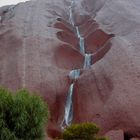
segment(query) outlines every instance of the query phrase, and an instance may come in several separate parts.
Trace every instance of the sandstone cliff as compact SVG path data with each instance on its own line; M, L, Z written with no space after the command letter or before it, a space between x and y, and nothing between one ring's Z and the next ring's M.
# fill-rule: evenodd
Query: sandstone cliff
M79 41L75 33L75 30L69 21L69 17L68 8L71 2L67 0L35 0L12 6L8 6L0 8L0 85L15 90L22 88L27 88L33 91L40 93L49 105L51 113L51 117L48 129L49 136L56 136L61 130L60 125L63 118L65 105L67 94L71 81L68 76L71 69L80 69L82 73L76 82L74 93L74 118L73 122L91 121L95 122L102 127L102 132L103 134L111 130L115 130L122 129L125 133L131 137L140 137L140 101L140 63L139 59L140 53L140 43L139 39L140 33L140 4L139 0L119 0L115 1L111 0L75 0L76 4L74 11L74 19L82 35L85 39L85 43L86 51L95 55L92 58L92 65L91 69L85 70L81 69L83 67L84 56L78 51L78 43Z

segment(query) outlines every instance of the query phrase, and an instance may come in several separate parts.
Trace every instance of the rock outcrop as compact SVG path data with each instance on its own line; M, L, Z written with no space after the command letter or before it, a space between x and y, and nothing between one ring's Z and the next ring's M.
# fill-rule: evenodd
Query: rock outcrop
M66 101L68 89L71 82L68 76L71 69L77 69L81 69L82 75L77 79L74 91L74 117L73 122L79 122L88 121L95 122L102 127L102 134L104 134L111 130L119 129L123 130L125 134L131 137L140 137L140 117L139 113L140 109L140 98L139 94L140 88L140 60L139 62L140 51L139 47L140 43L139 39L140 33L140 17L139 13L140 9L140 4L139 0L119 0L115 1L111 0L75 0L74 17L75 25L78 26L82 35L85 39L86 52L94 54L92 60L92 65L91 69L85 70L82 69L84 60L83 54L79 53L78 48L79 39L77 38L75 30L69 21L69 9L70 1L66 0L39 0L33 0L13 6L8 6L0 8L0 85L15 90L22 88L26 88L39 93L49 104L51 115L48 130L49 135L54 137L58 135L61 131L60 125L63 119L65 103Z
M124 132L121 130L114 130L116 131L113 130L111 131L109 131L105 136L110 140L124 140Z
M139 138L133 138L130 140L140 140Z

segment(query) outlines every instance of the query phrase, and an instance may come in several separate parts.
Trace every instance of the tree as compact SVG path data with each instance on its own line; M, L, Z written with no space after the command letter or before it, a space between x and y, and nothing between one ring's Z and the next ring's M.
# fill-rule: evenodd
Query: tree
M108 140L104 137L97 137L97 133L99 132L99 128L93 123L83 123L79 124L73 124L64 130L63 135L62 133L62 138L65 140Z
M26 90L22 90L18 91L15 95L6 89L0 88L0 140L42 140L45 135L45 129L49 114L47 105L39 96L32 94L32 95Z

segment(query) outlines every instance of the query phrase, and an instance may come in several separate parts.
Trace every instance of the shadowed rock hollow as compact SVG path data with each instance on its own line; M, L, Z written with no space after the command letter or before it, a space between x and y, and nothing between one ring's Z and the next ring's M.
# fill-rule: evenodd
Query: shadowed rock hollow
M102 134L104 134L111 130L123 130L126 135L133 137L140 137L140 91L140 63L139 59L140 53L140 43L139 39L140 33L140 4L139 0L119 0L115 1L111 0L75 0L76 5L74 9L74 14L75 26L78 26L81 34L85 39L85 48L87 53L92 53L92 67L88 70L82 70L84 59L84 55L79 52L79 39L76 34L76 30L71 24L69 20L69 12L68 12L70 1L66 0L39 0L35 0L24 3L21 3L15 6L7 6L0 8L0 85L15 90L23 87L39 93L47 101L50 108L51 116L48 129L49 137L56 137L61 131L60 125L63 119L64 113L64 109L68 91L71 81L68 76L70 71L74 69L81 69L82 73L80 77L77 79L74 91L74 117L73 122L79 122L88 121L95 122L102 127Z

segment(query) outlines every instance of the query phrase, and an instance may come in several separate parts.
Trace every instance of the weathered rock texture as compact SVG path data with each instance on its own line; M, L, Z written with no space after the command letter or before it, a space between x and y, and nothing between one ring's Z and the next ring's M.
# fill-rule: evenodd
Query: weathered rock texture
M139 138L133 138L130 140L140 140Z
M121 130L114 130L116 131L113 130L111 131L110 131L106 134L104 135L110 140L124 140L124 132Z
M95 63L90 70L85 70L77 81L74 96L74 122L90 121L95 122L102 127L102 134L114 129L122 129L127 135L140 137L140 82L140 39L140 4L139 0L116 0L75 0L76 4L74 12L76 25L80 27L82 35L86 38L85 42L86 50L88 52L94 53L92 63ZM15 90L24 87L37 92L48 102L51 113L51 117L48 130L50 136L57 136L60 131L60 124L63 118L64 113L64 109L68 88L71 82L68 77L69 71L75 68L82 68L84 59L83 55L79 53L77 49L78 45L78 38L76 37L74 28L70 25L69 21L68 6L70 5L70 1L64 0L34 0L25 3L21 3L15 6L8 6L0 8L0 84L5 87ZM113 34L115 34L115 36L112 40Z

